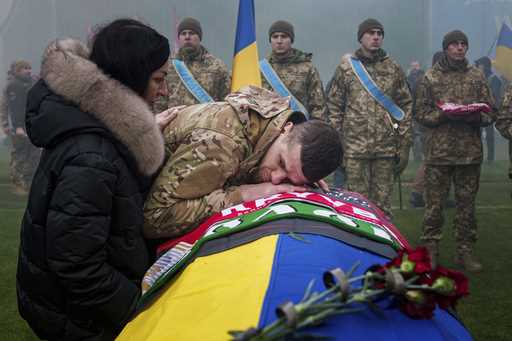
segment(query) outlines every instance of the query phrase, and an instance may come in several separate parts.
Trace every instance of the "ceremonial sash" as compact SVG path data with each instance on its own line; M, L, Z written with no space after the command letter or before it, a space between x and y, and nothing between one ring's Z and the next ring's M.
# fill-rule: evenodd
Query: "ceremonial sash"
M305 117L309 119L310 115L302 103L296 99L293 95L288 89L279 77L270 64L265 58L259 61L261 71L267 81L278 94L283 97L291 97L290 106L294 111L299 111L305 114Z
M396 121L401 121L406 116L403 110L393 102L393 100L386 95L384 93L377 85L371 77L367 71L362 63L357 59L353 57L350 57L350 64L359 81L365 89Z
M200 102L198 103L202 103L215 102L211 97L203 88L197 81L193 76L189 69L187 67L184 62L179 60L175 59L172 62L175 69L181 80L190 93Z

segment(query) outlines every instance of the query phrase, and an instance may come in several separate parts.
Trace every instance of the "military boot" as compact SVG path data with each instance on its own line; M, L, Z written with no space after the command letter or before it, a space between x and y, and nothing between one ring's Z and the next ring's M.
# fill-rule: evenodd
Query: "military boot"
M482 264L474 257L471 249L465 249L461 250L458 250L456 255L455 262L458 265L462 268L470 272L480 272L483 268Z
M438 243L439 242L435 241L424 242L424 247L426 248L429 253L431 260L431 266L434 270L437 266L437 264L439 256L439 248Z

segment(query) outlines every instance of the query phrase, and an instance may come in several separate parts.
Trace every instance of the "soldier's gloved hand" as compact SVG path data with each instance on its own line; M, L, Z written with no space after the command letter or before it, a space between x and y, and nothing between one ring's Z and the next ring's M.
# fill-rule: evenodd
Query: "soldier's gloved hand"
M304 186L297 186L290 184L285 183L281 184L275 185L269 182L264 183L248 185L241 185L240 188L241 195L244 202L248 201L252 201L260 198L265 197L276 194L286 192L303 192L307 190Z
M442 112L443 116L447 117L449 120L456 121L464 121L465 119L466 114L449 112Z
M464 121L470 124L480 124L481 120L481 115L479 112L475 112L470 114L469 114L464 117Z
M402 147L401 151L396 163L394 171L396 176L400 175L404 171L407 166L409 159L409 157L410 147L406 146L408 147Z

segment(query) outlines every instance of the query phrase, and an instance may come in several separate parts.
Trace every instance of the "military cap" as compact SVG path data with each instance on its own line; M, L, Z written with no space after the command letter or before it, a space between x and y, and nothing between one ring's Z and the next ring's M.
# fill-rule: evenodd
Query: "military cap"
M287 34L291 39L291 41L293 44L295 35L294 34L294 28L292 24L287 21L281 20L275 22L270 26L269 31L269 42L272 35L273 34L277 32L281 32Z
M178 28L178 36L182 31L186 30L190 30L193 31L198 34L198 35L201 41L202 39L202 30L200 22L196 19L191 17L186 17L179 23Z

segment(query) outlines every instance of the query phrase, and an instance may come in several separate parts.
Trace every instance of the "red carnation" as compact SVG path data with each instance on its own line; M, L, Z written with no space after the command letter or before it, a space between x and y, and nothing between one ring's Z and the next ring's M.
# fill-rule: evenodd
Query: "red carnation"
M414 301L407 299L407 295L401 298L401 303L400 301L399 307L402 312L407 315L413 319L431 319L436 306L436 302L431 294L424 292L422 296L422 302L418 302L416 298Z
M431 271L431 261L430 256L426 248L422 247L418 247L417 249L411 250L400 250L397 257L396 257L384 266L387 268L395 267L401 269L401 272L406 273L412 273L420 275Z
M414 271L416 274L420 274L425 273L431 271L431 259L428 250L424 247L419 247L414 250L410 250L408 253L408 259L416 264Z
M469 294L468 281L463 273L438 266L432 275L432 286L438 293L435 298L439 306L444 309L455 306L457 302L460 298ZM446 291L450 286L452 290Z

